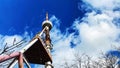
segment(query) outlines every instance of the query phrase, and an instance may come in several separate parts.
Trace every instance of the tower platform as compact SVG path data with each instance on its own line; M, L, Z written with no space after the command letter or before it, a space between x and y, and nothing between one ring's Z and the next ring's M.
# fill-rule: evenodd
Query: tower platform
M46 50L44 46L45 46L45 45L41 39L42 38L37 38L38 40L28 49L24 52L24 55L26 59L27 59L29 63L37 64L41 64L45 65L45 62L50 61L52 62L52 59L50 53ZM31 40L31 42L32 42L32 41Z

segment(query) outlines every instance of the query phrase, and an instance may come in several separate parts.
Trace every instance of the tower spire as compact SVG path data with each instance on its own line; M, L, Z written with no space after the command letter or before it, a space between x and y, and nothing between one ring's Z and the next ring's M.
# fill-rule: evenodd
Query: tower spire
M48 20L48 12L46 12L46 20Z
M48 29L51 30L52 26L53 26L51 21L49 21L48 16L48 12L46 12L46 19L47 20L43 21L42 26L43 30L46 26L50 28Z

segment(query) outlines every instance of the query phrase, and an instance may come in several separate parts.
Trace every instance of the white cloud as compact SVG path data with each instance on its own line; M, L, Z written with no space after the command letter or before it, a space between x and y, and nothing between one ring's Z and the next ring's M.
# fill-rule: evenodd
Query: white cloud
M25 45L29 42L30 38L30 35L29 37L28 32L26 32L22 35L16 35L18 34L14 35L1 35L0 33L0 40L1 38L0 42L1 46L0 44L0 49L2 49L1 52L6 44L7 42L7 47L9 47L13 45L13 41L14 43L14 44L19 42L25 38L26 39L23 41L27 41L23 44ZM24 46L20 45L22 46L18 48L13 49L15 50L18 50Z
M101 1L93 0L81 0L84 1L86 3L87 3L93 6L94 8L104 10L102 9L107 10L105 9L109 10L112 10L116 8L120 8L119 5L120 7L120 0L99 0Z
M22 37L18 35L14 35L12 36L4 36L3 40L4 38L4 43L3 44L7 43L8 46L11 46L12 45L15 38L16 38L16 42L20 41L21 39L22 41Z
M74 53L79 51L81 54L84 53L88 54L88 55L93 57L95 58L99 56L101 51L105 53L106 52L112 49L111 46L112 45L116 45L117 47L120 42L116 42L116 40L120 34L120 30L119 25L115 25L115 23L113 22L120 23L116 20L114 19L119 18L120 18L120 14L118 10L114 11L114 9L119 8L120 2L119 0L105 0L100 1L94 0L84 0L83 2L91 5L93 9L92 8L92 12L89 12L84 15L86 16L81 19L79 19L79 18L74 21L72 26L71 26L74 30L78 32L78 35L74 35L76 34L76 32L70 33L68 33L67 29L70 29L68 28L66 29L66 33L63 34L60 30L59 28L60 24L58 23L61 21L54 16L51 17L51 21L54 23L54 27L52 29L51 33L51 37L53 41L54 46L53 59L54 65L57 66L59 64L65 63L63 62L66 61L69 63L72 63L72 61L74 58ZM71 42L75 44L77 46L73 48L69 47L71 46ZM96 11L96 9L101 11L102 12L98 14ZM60 67L55 67L58 68ZM88 8L90 8L89 6Z
M94 56L98 54L100 51L100 50L104 52L105 52L111 49L111 45L116 42L117 41L115 41L120 34L120 28L117 27L120 25L115 25L113 21L116 21L118 24L119 22L113 19L118 18L120 18L120 14L119 11L114 11L112 10L118 8L118 6L120 2L119 0L105 0L107 1L102 0L99 2L95 0L90 0L92 1L86 0L84 0L84 2L89 4L93 6L92 7L97 9L101 11L103 13L97 14L97 13L93 8L93 11L91 12L86 13L86 16L81 19L82 21L83 22L79 22L80 20L75 21L74 26L75 29L79 31L79 35L81 40L81 45L76 47L78 49L80 49L80 51L88 53L90 55L94 55Z
M81 43L77 45L81 45L76 47L76 48L83 52L84 52L92 56L93 54L94 56L97 55L100 51L104 51L103 52L110 50L108 49L112 49L111 48L112 43L114 43L120 33L119 29L120 31L120 29L117 28L116 25L113 24L111 18L110 18L104 14L99 15L99 14L94 15L92 12L87 18L83 18L83 22L75 22L74 27L77 28L75 29L79 31L79 36L81 40Z
M71 49L70 44L70 43L72 39L72 34L68 36L66 33L65 35L63 34L62 33L59 28L60 22L59 24L60 21L54 16L53 15L50 19L53 23L54 24L56 25L54 26L53 27L50 34L51 34L51 38L54 46L53 46L55 51L53 53L53 62L55 67L58 68L59 68L59 65L64 64L62 63L66 62L61 60L69 60L69 63L71 63L74 57L73 55L74 49ZM58 64L58 67L57 66Z

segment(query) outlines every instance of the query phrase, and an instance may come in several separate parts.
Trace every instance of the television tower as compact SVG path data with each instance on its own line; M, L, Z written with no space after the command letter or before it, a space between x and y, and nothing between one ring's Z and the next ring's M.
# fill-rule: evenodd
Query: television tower
M45 40L46 48L49 53L50 53L52 48L50 36L49 32L51 29L53 25L51 24L53 23L48 20L48 13L46 13L46 19L47 20L43 21L42 26L43 29L46 28L45 31L45 36L46 34ZM51 61L47 61L45 64L45 68L53 68L53 66L51 64L53 63Z
M46 13L46 19L47 20L43 21L42 26L42 31L37 34L36 35L29 43L20 50L16 52L14 52L8 55L0 55L0 63L10 59L13 58L15 59L9 64L8 68L14 68L15 64L18 63L19 68L23 68L24 66L23 62L24 63L25 61L25 65L26 64L28 68L33 68L28 64L31 63L36 64L40 64L45 65L45 68L53 68L52 63L52 58L51 53L52 47L51 42L50 35L49 33L52 28L53 24L52 26L52 22L49 21L48 17L48 13ZM41 37L44 33L45 37L42 39Z

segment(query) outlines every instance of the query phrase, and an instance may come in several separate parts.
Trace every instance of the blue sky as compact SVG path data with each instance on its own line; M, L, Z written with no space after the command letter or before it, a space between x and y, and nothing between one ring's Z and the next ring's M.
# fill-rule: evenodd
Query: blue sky
M79 52L80 54L85 53L91 56L92 56L94 60L96 57L100 56L100 52L102 52L106 53L110 51L110 52L115 54L120 52L116 52L114 48L111 46L114 46L119 47L120 41L120 1L118 0L102 0L99 2L96 0L57 0L59 1L54 0L48 1L50 0L43 0L45 1L39 0L19 0L21 1L15 0L1 0L0 3L0 43L3 44L8 43L8 45L12 45L12 41L13 41L15 37L17 40L16 42L27 36L27 40L29 40L39 31L41 31L42 26L41 28L42 21L46 20L45 19L45 16L46 10L49 14L49 20L53 23L53 27L51 31L51 36L52 42L54 46L54 52L52 53L53 57L53 64L56 68L60 68L56 65L59 64L63 64L65 60L66 61L70 63L74 63L71 61L75 59L74 54L75 53ZM0 46L1 48L4 46Z
M45 18L45 13L48 12L49 12L49 16L55 15L56 16L60 19L62 23L61 24L60 29L64 31L65 28L71 26L73 21L80 16L82 17L83 14L82 13L78 8L78 4L79 0L73 0L75 1L69 0L60 0L58 1L54 0L50 1L46 0L43 1L39 0L19 0L21 1L13 0L11 1L7 0L5 1L1 0L0 3L0 11L1 9L0 13L1 17L0 15L1 26L0 24L1 30L0 28L0 33L5 35L6 34L12 35L17 34L22 34L26 29L29 33L31 30L34 34L35 33L41 29L41 24L42 22ZM63 24L64 22L64 26Z

